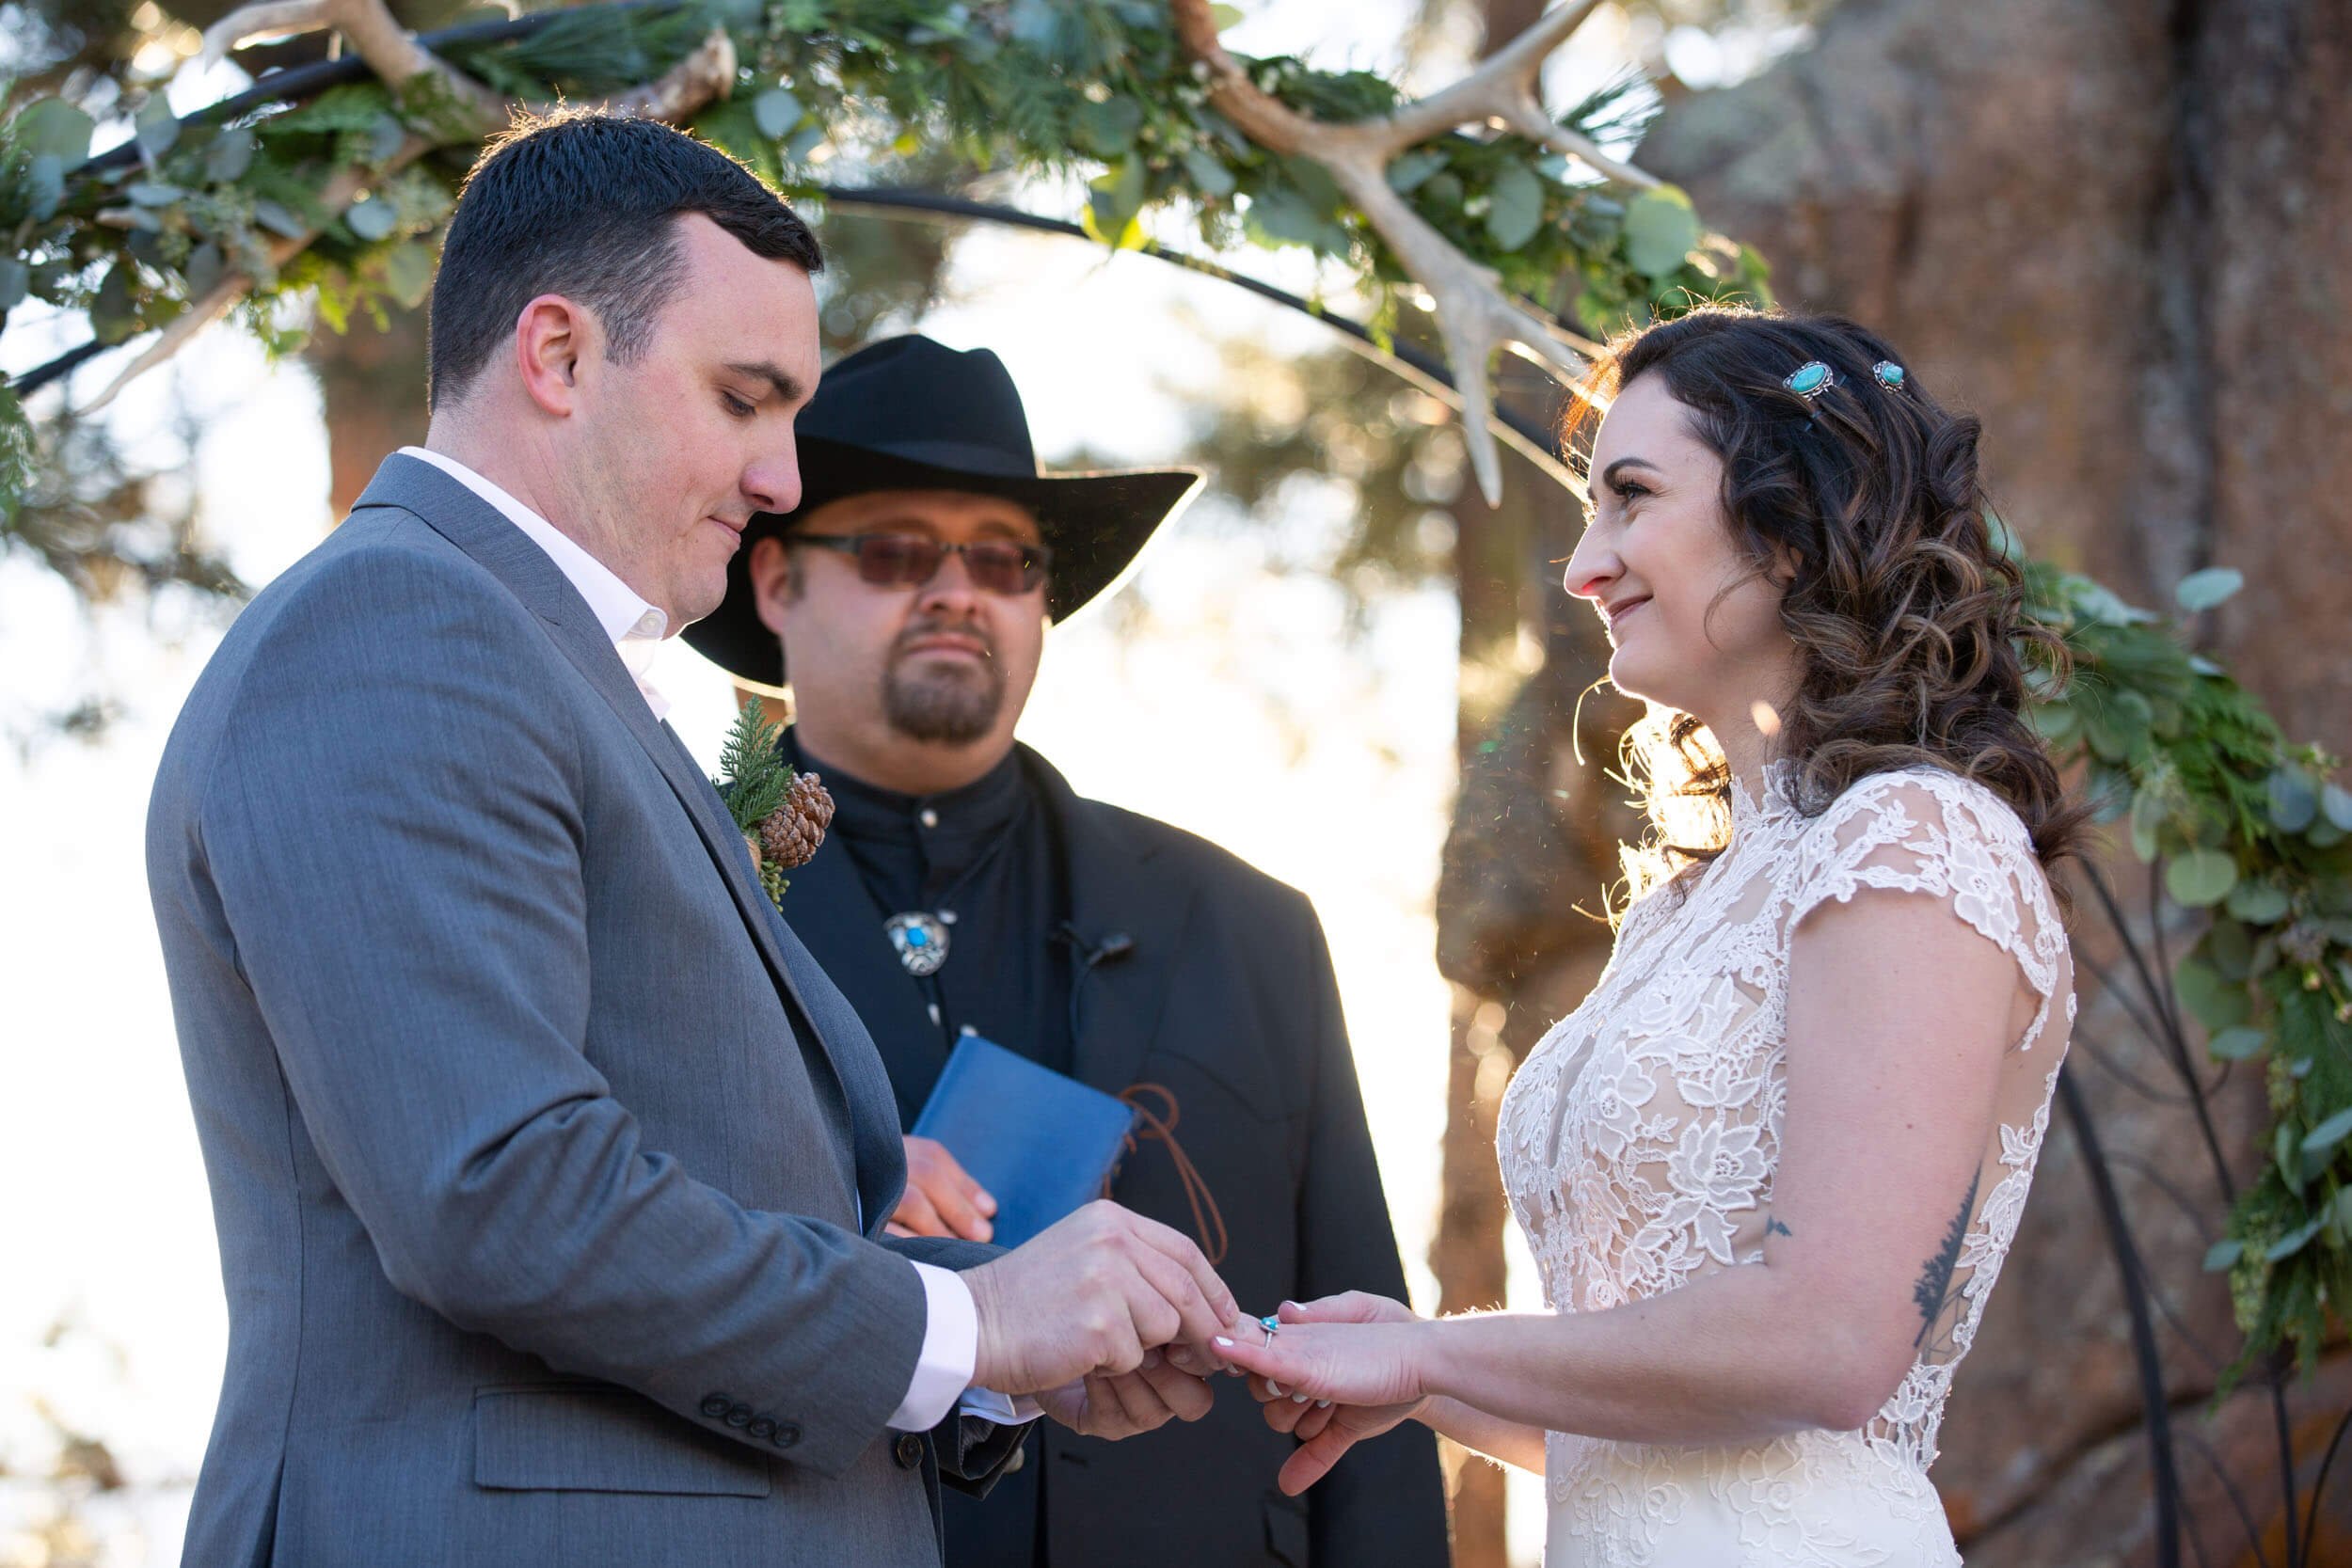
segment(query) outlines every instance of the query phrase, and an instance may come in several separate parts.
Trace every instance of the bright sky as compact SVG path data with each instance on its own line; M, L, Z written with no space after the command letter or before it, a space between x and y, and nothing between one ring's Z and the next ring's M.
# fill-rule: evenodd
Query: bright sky
M83 614L56 579L19 559L0 560L0 736L103 685L126 708L101 744L57 741L0 761L8 894L0 903L0 983L8 1000L0 1046L0 1566L40 1562L26 1530L42 1512L22 1471L47 1465L55 1443L39 1407L114 1445L136 1494L90 1511L106 1563L172 1562L218 1383L226 1330L211 1221L145 890L140 842L147 793L169 722L218 634L163 610ZM1200 832L1312 895L1331 939L1371 1118L1417 1304L1435 1300L1426 1267L1444 1106L1447 993L1432 964L1431 889L1453 788L1454 606L1443 594L1403 594L1379 605L1361 641L1343 636L1341 596L1327 583L1265 574L1260 546L1200 512L1155 541L1133 584L1152 613L1132 637L1097 613L1056 630L1023 734L1089 793ZM950 345L996 348L1022 387L1045 462L1082 447L1126 463L1165 462L1181 447L1187 404L1217 374L1216 346L1184 323L1204 320L1282 351L1307 352L1329 341L1314 324L1137 256L1110 258L1076 243L988 232L958 251L953 305L924 324ZM115 428L134 440L166 426L175 389L199 420L196 477L212 529L248 581L265 582L325 532L326 464L316 390L299 368L270 368L249 340L225 327L120 400ZM1243 51L1311 50L1319 61L1392 68L1406 5L1272 0L1229 37ZM708 763L729 716L725 682L680 643L655 667L690 745ZM1514 1502L1514 1539L1531 1561L1540 1534L1540 1488L1526 1485ZM1598 40L1568 69L1587 82L1619 60ZM1338 527L1311 495L1285 527ZM1290 287L1304 281L1260 256L1242 264ZM77 386L85 398L111 372L103 361ZM8 370L44 356L14 342ZM59 1321L78 1331L43 1344Z

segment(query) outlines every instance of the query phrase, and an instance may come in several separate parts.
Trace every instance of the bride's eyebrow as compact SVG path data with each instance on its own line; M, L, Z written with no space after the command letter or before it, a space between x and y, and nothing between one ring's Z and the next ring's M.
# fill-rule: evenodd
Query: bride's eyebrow
M1613 487L1624 470L1630 468L1641 468L1656 474L1662 474L1662 470L1646 459L1637 456L1628 456L1614 460L1606 467L1601 476L1603 487Z

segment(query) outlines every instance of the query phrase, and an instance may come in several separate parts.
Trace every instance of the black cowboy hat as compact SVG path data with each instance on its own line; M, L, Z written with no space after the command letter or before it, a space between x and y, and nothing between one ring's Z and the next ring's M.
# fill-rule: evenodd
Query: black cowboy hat
M1054 558L1046 592L1046 611L1058 623L1116 581L1161 523L1181 510L1203 480L1192 469L1040 474L1021 399L1000 358L988 349L957 352L916 333L870 344L825 372L817 393L796 420L803 493L795 512L755 514L730 566L726 596L715 613L685 629L684 638L708 659L750 685L773 688L783 673L777 637L757 617L748 561L755 540L782 532L830 501L881 490L949 490L1013 499L1032 511Z

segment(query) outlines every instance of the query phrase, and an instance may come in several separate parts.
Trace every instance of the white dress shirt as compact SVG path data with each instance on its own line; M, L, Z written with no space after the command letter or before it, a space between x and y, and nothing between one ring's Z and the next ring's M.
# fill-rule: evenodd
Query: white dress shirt
M669 629L667 613L645 600L589 551L497 484L453 458L422 447L407 445L401 453L427 462L468 486L539 546L584 599L659 721L665 718L670 703L650 682L648 671ZM1005 1422L1034 1417L1035 1407L1025 1401L1019 1404L990 1390L970 1387L977 1349L977 1311L968 1287L950 1270L909 1260L921 1281L927 1303L926 1334L907 1395L885 1423L893 1430L920 1433L935 1427L953 1407L981 1418Z

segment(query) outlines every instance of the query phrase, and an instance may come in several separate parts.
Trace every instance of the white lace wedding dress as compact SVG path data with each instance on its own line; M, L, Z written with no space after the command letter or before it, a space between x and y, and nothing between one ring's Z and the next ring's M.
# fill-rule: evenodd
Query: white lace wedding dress
M1547 1438L1548 1568L1776 1568L1959 1564L1949 1528L1927 1475L1952 1372L1969 1347L2026 1198L2075 1006L2066 937L2021 820L1990 789L1931 767L1870 776L1809 819L1788 801L1787 764L1773 765L1759 802L1734 785L1732 844L1691 883L1656 891L1628 912L1608 968L1585 1003L1552 1029L1518 1070L1502 1106L1498 1143L1503 1179L1553 1311L1594 1311L1657 1295L1711 1273L1759 1261L1772 1205L1786 1091L1786 1002L1790 935L1802 916L1826 900L1880 889L1935 898L2012 956L2041 1006L2007 1057L1972 1213L1948 1259L1934 1334L1893 1398L1858 1432L1810 1431L1742 1447L1649 1446L1552 1433Z

